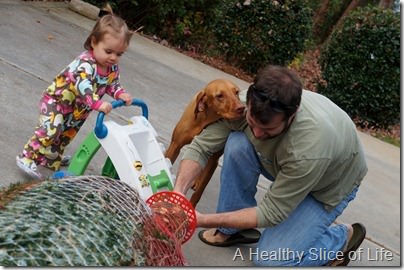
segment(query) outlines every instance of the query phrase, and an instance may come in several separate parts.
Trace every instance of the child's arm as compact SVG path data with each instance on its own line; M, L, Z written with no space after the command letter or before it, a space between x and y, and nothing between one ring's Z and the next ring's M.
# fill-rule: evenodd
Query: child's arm
M119 69L118 64L114 66L113 78L111 84L107 89L107 93L114 98L118 100L118 99L123 100L126 104L127 105L131 105L133 99L131 95L125 91L125 89L121 87L119 77L120 79Z
M94 87L95 83L97 83L96 78L96 63L94 59L90 56L88 52L83 53L71 63L69 65L63 74L66 78L66 80L71 79L74 81L74 85L77 91L76 91L75 95L80 98L80 102L81 102L88 106L93 110L101 111L99 109L103 102Z

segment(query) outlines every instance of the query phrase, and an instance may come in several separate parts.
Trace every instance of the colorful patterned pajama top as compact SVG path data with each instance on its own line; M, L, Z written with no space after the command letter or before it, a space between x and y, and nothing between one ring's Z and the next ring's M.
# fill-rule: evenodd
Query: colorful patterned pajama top
M119 79L119 70L118 65L114 65L104 74L97 69L97 65L91 51L86 51L81 54L63 70L56 77L52 83L44 92L40 104L40 113L39 124L35 129L34 134L24 147L22 155L33 160L37 164L54 170L58 170L60 166L60 162L65 148L75 136L92 110L97 110L103 102L101 99L105 93L116 99L126 91L120 86Z

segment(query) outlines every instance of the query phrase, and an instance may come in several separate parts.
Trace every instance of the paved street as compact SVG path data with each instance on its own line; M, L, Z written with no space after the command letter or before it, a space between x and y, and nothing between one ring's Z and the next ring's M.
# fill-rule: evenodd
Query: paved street
M52 2L5 0L0 0L0 36L1 40L0 55L0 99L2 110L0 118L0 149L2 156L0 163L0 187L6 187L11 183L29 181L16 167L15 158L31 135L38 118L38 104L41 93L49 85L55 74L63 68L83 50L83 43L95 22L68 9L68 4L64 2ZM211 80L219 78L231 79L243 89L247 87L247 83L168 48L159 45L136 34L132 39L130 47L121 60L121 83L135 97L143 99L149 107L149 120L160 135L160 140L168 145L172 130L186 105L194 94ZM368 233L360 254L349 266L401 266L401 215L400 149L376 139L366 134L359 133L365 148L369 171L355 200L337 221L343 223L361 222L366 225ZM195 234L192 239L182 247L190 266L253 266L248 256L254 245L243 245L226 248L211 247L202 243ZM214 212L218 193L220 167L217 169L198 206L200 212ZM94 126L96 114L94 111L68 149L67 154L72 154ZM113 111L109 117L118 122L136 113L136 108L121 108ZM88 168L88 173L99 173L105 158L101 150ZM258 199L262 197L269 182L263 179L259 184ZM240 247L244 260L234 256Z

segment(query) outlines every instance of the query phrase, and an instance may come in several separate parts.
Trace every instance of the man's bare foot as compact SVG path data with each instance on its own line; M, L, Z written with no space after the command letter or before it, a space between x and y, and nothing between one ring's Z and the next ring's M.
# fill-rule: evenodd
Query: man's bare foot
M346 252L348 247L348 244L352 238L353 234L353 228L351 224L345 224L347 227L348 231L348 235L347 240L344 247L343 252ZM330 262L329 266L338 266L342 263L344 262L344 258L340 258L342 259L337 259Z
M203 233L203 238L207 241L211 243L222 243L226 241L230 236L222 233L215 228L207 230Z

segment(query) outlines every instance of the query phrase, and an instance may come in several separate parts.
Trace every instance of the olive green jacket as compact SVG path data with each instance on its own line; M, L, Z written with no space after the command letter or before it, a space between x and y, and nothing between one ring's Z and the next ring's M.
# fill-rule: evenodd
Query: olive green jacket
M274 176L275 180L270 186L263 199L258 205L257 209L258 227L273 226L285 220L288 216L308 194L324 204L325 209L330 210L334 207L356 187L360 184L367 172L367 166L363 149L357 134L356 127L347 114L327 98L319 94L304 90L301 103L295 118L286 132L274 138L261 141L254 137L244 118L237 121L220 120L208 126L187 147L182 159L189 159L199 162L203 167L211 154L223 149L230 131L243 131L254 146L264 169Z

